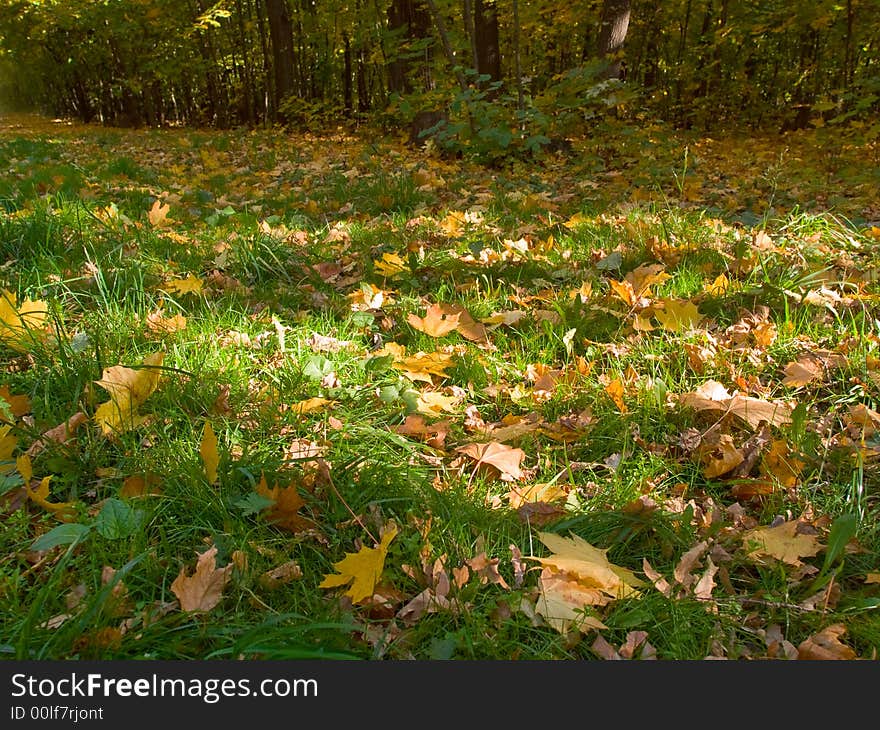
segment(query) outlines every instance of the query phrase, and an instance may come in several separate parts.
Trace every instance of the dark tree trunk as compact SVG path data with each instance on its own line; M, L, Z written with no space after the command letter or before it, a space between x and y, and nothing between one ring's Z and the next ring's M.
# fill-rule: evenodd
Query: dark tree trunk
M604 0L600 22L597 54L599 58L607 61L608 65L604 73L604 78L621 78L623 69L621 54L629 24L631 9L631 0Z
M272 59L274 82L274 107L278 116L278 107L285 97L292 93L294 89L294 49L291 16L287 0L265 0L272 52Z
M494 0L474 0L473 10L474 22L474 34L476 49L477 70L479 74L489 76L491 81L497 81L501 79L501 57L499 45L499 27L497 9Z
M347 118L351 118L353 111L353 98L352 77L353 73L352 60L351 42L347 32L343 32L343 59L344 63L343 68L343 93L344 113Z
M410 94L413 90L412 77L412 62L400 51L406 51L410 42L429 37L431 19L421 0L392 0L387 12L387 26L389 31L397 31L394 36L395 47L388 52L387 72L389 93ZM424 87L427 91L432 85L428 63L429 57L423 65L425 80Z

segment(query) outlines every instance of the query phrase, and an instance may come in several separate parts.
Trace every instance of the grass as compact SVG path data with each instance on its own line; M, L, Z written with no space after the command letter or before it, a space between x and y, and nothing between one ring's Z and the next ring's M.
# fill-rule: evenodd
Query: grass
M766 172L750 177L729 143L669 137L665 147L630 134L615 141L632 186L610 166L596 174L588 154L547 168L516 163L495 172L405 149L393 140L105 130L29 120L31 132L0 132L0 163L9 173L0 192L0 285L17 296L47 303L46 327L21 347L0 329L5 441L0 542L0 653L15 658L595 659L597 634L617 650L641 630L661 660L782 657L765 639L776 625L795 649L832 623L846 626L845 643L858 657L874 657L879 640L876 519L880 447L876 199L866 194L870 154L842 146L852 187L826 191L843 209L822 209L812 180L766 143L749 158ZM536 557L547 556L541 532L578 536L645 581L647 564L668 582L583 608L605 628L559 630L541 611ZM96 383L111 366L137 367L155 352L164 352L158 385L138 409L146 421L120 434L104 435L93 418L109 392ZM712 380L759 401L784 401L794 409L791 421L762 429L718 412L688 409L678 399ZM392 520L398 526L372 599L362 603L319 585L346 554L370 547ZM213 545L218 567L232 565L219 602L205 613L182 611L171 584ZM775 521L796 521L823 546L794 564L748 553L744 536ZM483 345L457 330L436 338L409 323L433 302L463 306L476 321L506 311L520 317L493 324ZM26 494L17 458L45 433L80 411L88 418L71 440L49 443L32 458L34 487L49 476L49 502L73 502L67 522ZM495 440L505 427L504 445L522 449L521 478L478 469L457 447ZM388 344L452 357L445 371L408 377L388 354ZM266 487L292 485L302 502L296 529L273 524ZM210 482L198 450L207 421L218 435L218 479ZM716 473L720 435L749 467ZM790 363L811 356L819 369L809 382L785 381ZM520 507L510 490L549 484L549 498ZM404 608L426 589L450 597L421 614ZM664 325L663 311L683 303L696 307L697 319ZM169 203L168 225L153 226L146 215L157 198ZM807 137L796 156L808 171L823 163ZM418 396L445 395L449 410L425 410ZM202 290L185 294L168 284L193 274ZM320 396L330 403L299 414L295 405ZM293 561L298 569L280 580L270 572ZM428 432L400 429L420 414ZM152 486L144 495L131 490L136 476ZM705 542L690 569L681 560ZM185 327L156 326L179 314ZM846 548L831 545L842 530Z

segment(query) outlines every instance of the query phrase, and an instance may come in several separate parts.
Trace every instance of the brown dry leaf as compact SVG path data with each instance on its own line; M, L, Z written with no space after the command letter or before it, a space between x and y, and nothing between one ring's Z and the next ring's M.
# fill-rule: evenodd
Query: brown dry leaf
M162 492L161 486L162 480L160 476L152 473L141 475L131 475L125 479L118 495L125 499L137 498L152 495L160 495Z
M482 324L474 320L468 311L464 308L458 305L440 305L448 317L457 317L458 323L456 330L466 339L479 345L487 345L489 342L487 328Z
M804 461L796 457L791 450L788 444L784 439L772 441L768 450L764 455L761 464L760 470L762 474L773 477L778 480L783 487L791 488L796 486L801 472L806 465Z
M424 441L433 448L442 449L446 438L449 432L450 424L448 420L441 421L433 424L427 424L424 417L416 414L410 414L406 418L403 424L393 427L393 429L396 433L407 436L412 436Z
M264 473L261 478L255 490L258 495L272 501L272 505L266 508L265 512L267 521L283 529L296 533L302 532L315 528L317 524L312 520L298 513L306 504L294 483L285 488L279 487L277 484L270 489L267 484Z
M295 560L290 560L262 574L259 579L259 584L270 591L292 581L301 578L303 574L301 568Z
M822 378L824 374L824 369L820 363L808 358L803 358L797 361L788 363L783 370L785 377L781 384L791 387L799 387Z
M670 597L672 594L672 587L664 577L651 566L647 559L643 558L643 571L647 577L658 591L666 597Z
M762 421L775 426L790 423L792 409L787 405L738 394L730 395L724 386L716 381L711 380L702 384L696 391L679 395L678 400L680 404L700 412L708 410L731 414L739 418L754 429L758 427Z
M31 408L30 399L25 395L13 395L10 391L8 386L0 386L0 398L8 404L9 410L14 418L18 418L25 414L30 412ZM0 411L0 417L2 417L2 411Z
M696 576L692 573L696 564L708 548L708 542L702 540L684 554L674 569L674 577L677 582L685 588L689 588L697 580Z
M62 444L68 441L75 433L79 426L86 422L88 418L85 413L79 411L64 422L55 427L44 432L28 449L26 453L29 457L34 457L43 451L51 443Z
M207 612L214 608L221 601L223 590L230 578L231 571L234 567L232 563L220 569L216 567L217 546L212 546L205 552L199 555L195 571L192 576L187 576L185 567L181 568L180 573L171 585L171 590L178 599L181 609L188 612Z
M516 324L528 314L523 310L508 310L506 311L494 312L491 316L480 319L480 322L488 326L489 329L494 329L502 325L511 327Z
M155 333L169 334L186 328L187 324L187 318L179 314L169 317L165 317L163 309L159 309L146 316L145 322L147 329Z
M499 558L489 558L484 550L478 555L464 562L471 568L478 577L481 585L488 583L497 584L509 591L509 586L500 574L498 570Z
M773 527L761 527L750 530L743 534L743 543L749 549L748 556L753 559L758 559L762 556L768 556L794 566L802 565L800 558L814 556L824 547L818 543L816 535L797 534L799 524L798 520L792 520Z
M521 449L507 446L499 442L493 442L484 443L473 443L458 447L456 451L463 454L475 460L477 466L485 464L492 466L500 473L500 478L504 481L515 481L525 476L519 466L526 453Z
M166 203L164 204L158 199L156 199L147 214L150 224L154 227L161 227L169 224L171 222L167 218L168 213L170 210L170 205Z
M336 338L313 333L305 342L314 352L323 352L336 353L345 350L356 348L354 341L340 340Z
M703 474L708 479L716 478L731 471L745 460L740 450L734 444L733 437L728 434L723 434L718 437L717 443L710 448L701 448L701 457L704 465Z
M427 310L425 317L421 318L414 314L409 314L406 321L415 329L433 337L441 337L457 329L459 321L459 314L452 314L444 306L436 304L432 304Z
M858 659L856 652L849 646L841 642L840 638L847 632L844 624L833 624L805 640L799 645L797 659L802 660L853 660Z

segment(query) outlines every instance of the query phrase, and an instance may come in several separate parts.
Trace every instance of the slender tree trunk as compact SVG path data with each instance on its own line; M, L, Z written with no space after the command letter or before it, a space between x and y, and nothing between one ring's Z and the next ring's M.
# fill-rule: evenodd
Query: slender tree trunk
M343 31L343 95L344 115L348 118L352 117L353 109L353 97L352 78L353 74L352 59L351 42L347 32Z
M620 78L622 73L622 60L620 56L627 33L631 11L631 0L604 0L600 22L598 45L598 57L609 62L604 74L604 78Z

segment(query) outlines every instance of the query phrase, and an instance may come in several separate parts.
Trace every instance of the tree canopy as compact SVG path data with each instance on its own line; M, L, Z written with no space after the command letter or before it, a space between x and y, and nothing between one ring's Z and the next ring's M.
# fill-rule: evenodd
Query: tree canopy
M681 126L711 128L727 121L792 128L876 116L880 94L877 47L880 42L880 17L873 0L819 0L805 4L771 0L676 0L660 3L639 0L589 0L578 3L538 0L218 0L4 0L0 4L0 79L5 103L112 125L209 125L223 127L279 122L313 129L342 119L407 125L427 111L440 142L454 149L475 141L503 149L546 145L550 139L580 132L609 108L619 115L652 115Z

